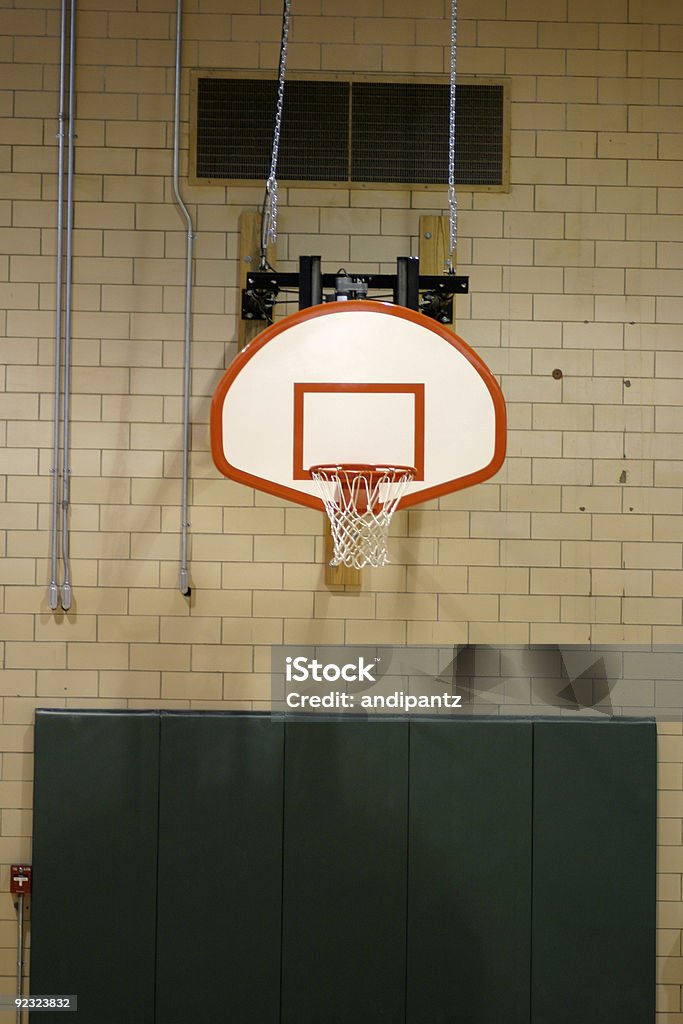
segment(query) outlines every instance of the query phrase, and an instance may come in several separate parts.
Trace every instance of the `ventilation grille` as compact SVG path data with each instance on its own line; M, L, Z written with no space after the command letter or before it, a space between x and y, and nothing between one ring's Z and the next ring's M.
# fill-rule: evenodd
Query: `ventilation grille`
M442 185L448 181L448 84L385 81L357 82L294 79L286 84L277 174L280 181L307 183L318 182ZM193 178L195 182L264 182L269 173L277 83L270 79L197 74L194 85L193 120ZM459 83L457 94L456 139L456 183L462 186L501 189L507 187L506 122L507 103L506 82Z
M213 78L198 78L197 89L196 178L223 179L257 179L263 182L269 173L277 86L273 80ZM295 80L287 83L278 162L279 179L335 181L346 179L348 172L348 139L349 83L324 81L311 82Z

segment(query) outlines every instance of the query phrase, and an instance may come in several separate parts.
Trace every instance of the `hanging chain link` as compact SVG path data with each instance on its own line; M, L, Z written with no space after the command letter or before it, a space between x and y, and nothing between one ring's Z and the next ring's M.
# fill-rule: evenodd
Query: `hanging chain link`
M453 272L453 260L457 242L457 198L455 186L455 138L456 116L456 81L457 59L457 0L451 0L451 27L449 121L448 156L448 193L449 215L449 246L448 269Z
M266 184L266 193L262 226L262 250L264 254L269 241L275 242L277 237L278 189L276 176L281 130L284 99L284 93L287 59L290 12L290 0L284 0L283 18L278 77L276 109L270 169Z

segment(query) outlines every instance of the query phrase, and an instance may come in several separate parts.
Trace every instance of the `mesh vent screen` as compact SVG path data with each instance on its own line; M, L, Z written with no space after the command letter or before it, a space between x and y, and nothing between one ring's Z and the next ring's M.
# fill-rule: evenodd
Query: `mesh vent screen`
M226 78L199 78L197 92L196 178L265 180L269 172L277 90L276 81ZM348 174L348 131L349 83L320 81L311 82L294 80L286 84L278 165L279 179L333 181L346 179Z
M457 91L456 120L456 182L466 184L494 185L502 183L504 174L503 161L504 115L504 87L500 85L478 85L462 84Z
M427 183L445 183L448 179L448 137L449 91L448 86L405 83L355 83L353 87L352 152L352 180L368 182ZM504 90L502 85L459 85L456 98L456 184L495 185L502 183Z
M416 83L311 81L291 80L286 85L278 168L279 180L443 184L447 179L449 85ZM198 79L196 121L196 179L265 180L269 170L276 96L275 80L210 77ZM456 182L461 185L501 186L504 181L504 84L462 84L458 86L456 116ZM351 121L351 148L349 153L349 117Z
M449 88L438 85L420 85L393 83L355 83L353 87L352 141L352 178L359 181L409 183L444 183L447 179L448 110Z

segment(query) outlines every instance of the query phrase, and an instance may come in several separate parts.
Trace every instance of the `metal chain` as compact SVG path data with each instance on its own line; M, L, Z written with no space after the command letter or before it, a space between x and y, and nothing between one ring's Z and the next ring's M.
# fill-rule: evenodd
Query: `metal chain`
M457 242L457 198L455 186L455 137L456 115L456 81L457 59L457 0L451 0L451 26L449 122L448 157L448 193L449 215L449 251L448 264L449 272L453 271L453 260Z
M282 29L277 90L277 99L270 169L266 184L266 192L262 236L262 249L264 253L269 241L275 242L277 237L278 189L276 175L281 131L287 58L290 11L290 0L284 0Z

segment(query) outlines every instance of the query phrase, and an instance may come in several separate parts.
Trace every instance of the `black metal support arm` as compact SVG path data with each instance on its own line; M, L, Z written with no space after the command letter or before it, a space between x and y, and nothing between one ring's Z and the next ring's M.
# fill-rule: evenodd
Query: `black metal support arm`
M452 274L438 275L421 275L417 257L398 257L397 270L395 274L349 274L342 268L335 274L322 274L319 256L301 256L298 272L248 272L246 288L242 290L242 319L272 322L273 309L282 289L296 289L298 293L298 305L301 309L327 301L351 300L361 298L371 298L370 292L377 291L392 294L394 304L421 311L425 315L442 323L451 323L453 319L453 295L469 293L469 277ZM331 289L327 295L323 289Z

